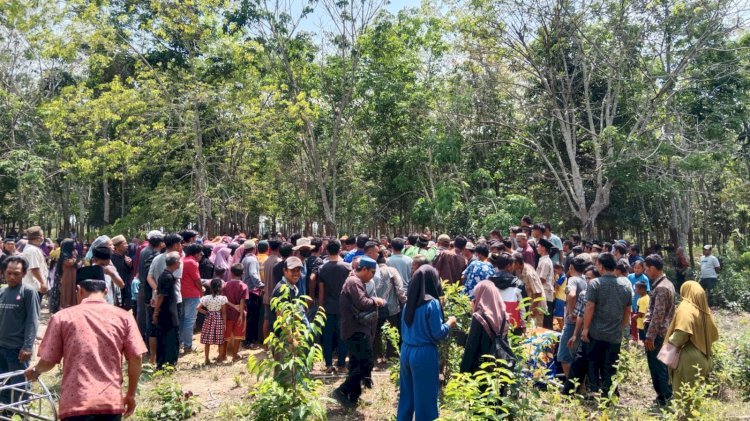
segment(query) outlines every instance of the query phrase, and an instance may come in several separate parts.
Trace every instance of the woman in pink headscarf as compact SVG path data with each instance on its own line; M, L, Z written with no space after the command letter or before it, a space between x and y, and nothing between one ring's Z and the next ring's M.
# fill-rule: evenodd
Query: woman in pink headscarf
M508 328L506 309L499 291L492 281L486 280L478 283L473 291L474 296L472 320L459 371L473 373L480 369L483 362L482 355L491 355L495 336L507 336Z
M223 270L224 275L223 280L228 281L229 270L231 263L231 249L225 246L221 247L217 251L215 247L214 250L215 254L213 263L215 272L221 270Z

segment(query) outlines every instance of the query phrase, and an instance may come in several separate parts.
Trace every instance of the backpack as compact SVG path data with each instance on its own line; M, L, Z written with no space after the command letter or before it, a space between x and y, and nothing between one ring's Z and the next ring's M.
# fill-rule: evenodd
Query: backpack
M497 359L500 359L506 361L511 369L515 368L516 358L514 352L510 346L506 335L499 334L494 331L489 321L485 318L485 320L491 332L490 338L492 339L492 344L489 355L491 355ZM507 316L504 317L500 328L500 332L504 332L507 321ZM480 313L484 319L485 315Z

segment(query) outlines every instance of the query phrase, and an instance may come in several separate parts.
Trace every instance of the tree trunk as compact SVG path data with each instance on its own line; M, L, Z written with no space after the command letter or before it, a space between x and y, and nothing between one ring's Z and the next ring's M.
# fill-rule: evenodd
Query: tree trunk
M196 105L193 118L193 145L195 157L192 161L193 169L195 176L195 192L198 209L197 217L199 229L209 232L213 227L208 227L210 211L210 202L206 195L207 181L207 176L203 151L202 136L202 128L199 107Z
M693 231L692 227L691 227L688 232L688 251L690 262L690 266L692 270L693 266L694 268L695 262L693 251L693 246L694 240L693 235Z
M103 221L105 225L110 223L110 197L108 181L106 175L106 171L103 175L102 183L103 201Z
M125 175L125 169L123 169L123 176L121 182L121 189L120 200L121 198L120 207L120 218L124 218L126 214L125 201L126 203L126 183L124 173Z

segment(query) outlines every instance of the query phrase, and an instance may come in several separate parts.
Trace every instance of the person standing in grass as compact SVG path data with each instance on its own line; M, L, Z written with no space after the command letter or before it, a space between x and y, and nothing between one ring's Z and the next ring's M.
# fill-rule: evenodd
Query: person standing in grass
M154 303L153 324L156 328L157 356L156 355L157 368L161 369L165 364L175 366L179 356L179 319L176 292L175 288L176 278L174 274L180 267L181 262L179 253L174 250L165 254L164 262L165 268L158 277L157 294Z
M27 380L34 381L42 374L51 370L62 361L62 379L60 384L58 417L62 420L119 420L133 414L136 406L136 393L141 371L142 356L147 350L133 316L121 308L107 304L105 297L107 290L103 269L97 265L80 269L77 276L79 304L62 310L52 316L39 349L39 360L35 366L25 370L24 374ZM123 390L123 360L127 360L128 389Z
M718 330L707 301L707 294L696 281L687 281L681 286L680 293L682 300L668 329L666 335L670 344L680 348L679 362L676 370L670 370L671 383L676 395L679 396L684 385L695 383L701 375L706 381L711 367L712 346L719 336Z
M366 284L372 281L377 268L377 261L365 256L360 258L354 274L347 279L342 288L339 305L341 325L341 337L345 339L349 355L349 369L346 380L337 388L333 392L333 397L341 404L346 407L357 406L362 390L362 384L372 371L374 359L372 339L374 335L378 318L378 307L384 307L385 301L381 298L368 296L366 292Z
M496 335L507 337L508 329L508 314L500 292L492 281L481 281L475 289L475 297L472 303L473 312L469 332L460 366L460 372L474 373L479 370L483 362L495 360L491 358L486 360L483 356L492 354L492 349ZM505 321L505 330L501 330Z
M0 290L0 374L26 369L30 361L39 323L40 308L37 291L22 283L22 280L27 273L29 266L26 260L19 256L14 255L6 258L2 264L2 269L7 286ZM23 396L16 392L7 389L0 392L0 405L7 404L23 400ZM23 382L22 376L15 376L5 381L8 386Z
M414 416L419 421L436 419L438 415L439 365L437 343L446 338L451 327L456 326L456 319L452 316L448 318L447 322L443 322L443 312L439 299L441 292L439 275L433 267L425 265L413 273L409 286L402 324L402 344L401 351L399 399L397 421L412 420ZM490 282L477 284L483 285L499 296L496 287Z
M649 306L650 298L647 292L646 284L640 281L635 284L635 294L638 298L637 303L637 307L635 311L635 319L638 336L634 339L637 341L644 341L646 337L645 330L645 315Z
M617 264L614 255L606 252L599 255L597 265L601 275L589 283L586 293L587 302L584 317L582 340L585 344L588 361L589 391L594 394L601 392L601 396L607 397L613 384L612 380L616 372L616 367L621 349L622 336L623 328L629 325L631 312L632 288L627 279L616 277L614 273Z
M667 366L657 358L664 341L669 338L667 332L675 313L675 290L673 284L663 272L664 261L658 254L651 254L645 259L646 275L653 280L648 309L645 318L644 328L646 332L644 343L648 365L652 380L653 386L657 394L656 403L661 406L666 405L673 395L673 389L669 383Z
M341 244L338 239L333 238L327 243L328 260L320 269L318 287L318 304L325 309L326 319L322 337L323 353L327 373L332 373L338 370L344 371L347 352L346 343L341 334L340 309L339 301L343 286L350 274L352 268L341 260L340 254ZM333 352L336 344L338 344L338 355L336 368L333 365Z
M224 339L226 324L226 306L228 302L227 297L222 294L223 281L219 278L213 278L210 283L210 294L200 298L200 303L197 308L198 312L205 315L205 320L202 327L201 334L201 343L204 344L205 364L210 364L210 349L211 345L218 345L220 348L224 343Z
M225 338L226 342L221 351L222 358L228 353L232 356L232 361L236 361L240 358L238 353L240 342L244 340L245 336L246 308L246 303L249 298L249 290L246 284L242 281L242 277L244 269L240 263L234 265L230 268L231 276L231 280L224 285L223 292L229 303L226 310L226 323Z

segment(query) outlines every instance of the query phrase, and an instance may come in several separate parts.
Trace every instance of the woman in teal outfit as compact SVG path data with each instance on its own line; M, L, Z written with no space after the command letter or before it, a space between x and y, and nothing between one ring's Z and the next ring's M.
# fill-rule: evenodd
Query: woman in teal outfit
M398 421L413 420L420 421L435 420L438 416L439 371L437 343L447 337L450 328L456 324L456 317L450 316L447 322L443 322L443 314L439 298L441 294L439 275L432 266L424 265L412 274L407 293L407 302L404 310L402 324L402 342L400 358L400 392L397 416Z

